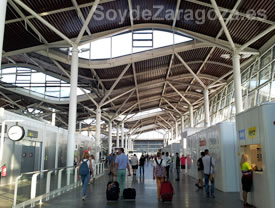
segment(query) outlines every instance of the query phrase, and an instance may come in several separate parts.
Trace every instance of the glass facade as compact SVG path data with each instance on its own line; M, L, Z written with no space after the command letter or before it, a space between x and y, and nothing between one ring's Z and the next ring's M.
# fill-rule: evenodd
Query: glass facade
M245 110L259 104L275 100L275 45L274 45L248 67L242 71L241 76L242 87L243 105L244 110ZM215 124L222 121L229 120L233 120L236 112L234 102L235 102L234 95L234 88L233 81L231 81L218 93L214 97L210 98L210 117L211 125ZM203 113L204 107L203 104L194 114L194 124L196 127L200 127L204 126L204 117Z
M134 151L139 152L154 153L154 154L160 149L163 147L163 140L137 140L135 141L134 142Z

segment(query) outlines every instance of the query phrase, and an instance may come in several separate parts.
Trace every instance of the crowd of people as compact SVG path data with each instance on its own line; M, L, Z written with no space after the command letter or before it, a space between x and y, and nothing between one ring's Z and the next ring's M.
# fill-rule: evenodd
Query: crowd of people
M135 153L130 157L124 153L124 148L119 148L117 153L112 153L109 155L107 160L109 168L109 175L112 175L119 184L120 188L120 194L121 198L124 189L126 176L126 168L128 171L128 176L131 176L131 167L133 175L137 175L137 169L139 169L139 175L144 177L145 169L144 167L147 162L148 165L150 160L153 160L153 179L156 180L157 188L157 196L160 201L160 189L161 185L165 180L169 180L169 173L173 171L173 164L175 164L176 176L176 181L180 181L180 172L186 173L186 169L189 169L191 164L191 160L189 156L179 156L179 152L175 154L175 157L171 157L168 152L159 152L155 155L150 155L152 156L142 154L139 159ZM205 189L206 196L209 197L215 198L215 178L214 180L215 159L210 154L208 148L206 150L200 153L200 157L197 161L198 181L195 185L201 190ZM85 200L86 196L87 185L93 182L95 166L95 160L93 155L91 155L86 151L83 155L82 159L79 164L78 175L80 174L83 185L83 200ZM248 162L248 156L245 154L242 155L240 165L242 173L242 183L244 206L247 207L251 207L251 205L247 203L247 194L251 191L252 181L252 172L254 169ZM86 166L86 173L82 174L83 170L82 166ZM211 185L209 186L209 181Z

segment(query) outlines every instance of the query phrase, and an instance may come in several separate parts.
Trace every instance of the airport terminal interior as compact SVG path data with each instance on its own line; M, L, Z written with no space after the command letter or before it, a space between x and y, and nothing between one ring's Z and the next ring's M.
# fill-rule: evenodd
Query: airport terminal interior
M275 0L32 0L0 0L0 208L43 207L135 207L237 208L242 207L275 208L275 150Z

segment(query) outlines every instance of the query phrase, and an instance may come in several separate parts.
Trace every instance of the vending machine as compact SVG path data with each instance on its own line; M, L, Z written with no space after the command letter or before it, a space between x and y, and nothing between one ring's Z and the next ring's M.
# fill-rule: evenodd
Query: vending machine
M239 160L243 153L247 154L249 163L256 167L253 173L253 187L251 193L248 194L248 203L252 204L258 207L268 208L275 207L275 105L274 101L269 103L266 103L243 112L236 115L236 126L238 141L238 150ZM238 172L241 172L240 167Z

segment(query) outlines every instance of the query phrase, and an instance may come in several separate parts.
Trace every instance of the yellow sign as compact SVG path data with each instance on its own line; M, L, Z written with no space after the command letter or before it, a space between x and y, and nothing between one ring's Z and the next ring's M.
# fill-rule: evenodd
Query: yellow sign
M255 138L256 138L256 134L257 132L256 127L250 127L252 128L248 128L248 138L252 139Z

